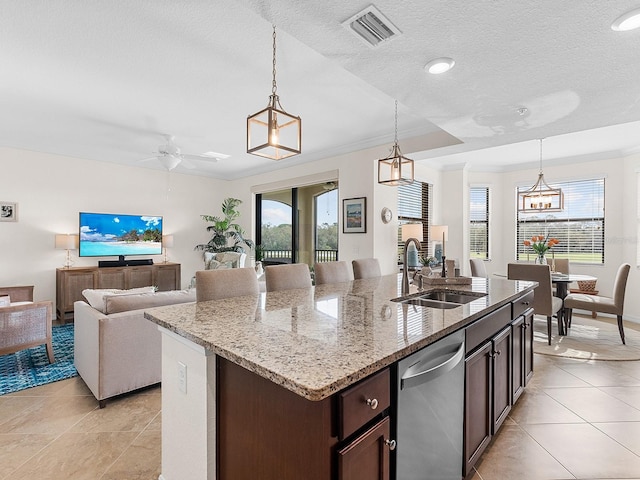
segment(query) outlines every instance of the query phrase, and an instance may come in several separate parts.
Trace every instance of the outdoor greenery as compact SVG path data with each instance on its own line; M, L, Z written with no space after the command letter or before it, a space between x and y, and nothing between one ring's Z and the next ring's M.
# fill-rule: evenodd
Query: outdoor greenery
M264 224L262 227L262 234L261 247L264 251L279 250L291 250L292 246L292 236L291 238L292 226L289 224L281 224L276 226L271 224ZM316 250L337 250L338 246L338 223L329 224L324 223L317 226L316 233Z
M233 198L226 198L222 203L222 216L202 215L202 219L213 224L207 227L207 231L212 233L211 239L205 244L196 245L194 249L209 252L216 252L233 251L241 253L245 251L245 246L253 248L255 244L251 239L244 238L244 231L235 221L239 218L240 212L236 209L243 201Z

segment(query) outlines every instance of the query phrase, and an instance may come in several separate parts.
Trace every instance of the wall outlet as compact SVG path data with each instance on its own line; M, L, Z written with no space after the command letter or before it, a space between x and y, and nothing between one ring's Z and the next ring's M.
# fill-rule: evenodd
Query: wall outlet
M178 385L179 391L186 394L187 392L187 366L181 362L178 362Z

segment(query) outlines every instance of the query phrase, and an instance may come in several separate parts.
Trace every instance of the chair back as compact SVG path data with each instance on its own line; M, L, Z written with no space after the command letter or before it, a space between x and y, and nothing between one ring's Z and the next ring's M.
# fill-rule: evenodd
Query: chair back
M477 259L473 258L475 259L470 259L471 277L488 277L484 261L481 259Z
M9 296L12 303L13 302L22 302L24 301L33 302L33 296L34 286L33 285L29 286L20 286L0 287L0 296Z
M381 271L378 259L374 258L367 258L365 259L361 259L353 260L352 263L354 279L364 279L377 277L381 277Z
M535 314L547 316L553 316L556 312L553 311L552 287L550 266L546 265L515 263L508 263L508 278L514 280L522 280L535 281L539 284L534 291L534 302L533 306Z
M292 264L272 265L264 267L266 290L268 292L273 291L294 289L307 288L312 286L310 271L308 265L304 263L296 263Z
M570 273L569 268L569 259L553 259L547 258L547 263L550 267L551 266L555 263L555 272L561 273L564 274L568 274Z
M627 281L630 269L630 264L624 262L618 269L614 283L613 292L612 298L617 311L616 314L621 316L623 313L624 301Z
M347 261L332 261L330 262L324 262L316 263L314 267L315 279L315 284L318 285L330 283L340 283L347 282L351 280L349 267Z
M196 301L200 302L247 295L257 295L260 291L257 276L253 268L233 268L231 269L219 269L199 271L196 272Z

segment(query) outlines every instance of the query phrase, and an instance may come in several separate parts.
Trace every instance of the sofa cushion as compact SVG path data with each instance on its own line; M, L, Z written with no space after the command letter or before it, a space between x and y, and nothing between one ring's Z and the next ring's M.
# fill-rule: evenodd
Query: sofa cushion
M195 302L196 298L196 292L194 288L190 290L152 292L124 295L125 294L105 296L105 314L110 314L133 310L190 302Z
M156 287L152 286L140 287L126 290L114 289L86 289L82 291L82 294L90 305L97 310L105 314L105 299L107 296L120 295L128 295L142 293L150 293L156 291Z

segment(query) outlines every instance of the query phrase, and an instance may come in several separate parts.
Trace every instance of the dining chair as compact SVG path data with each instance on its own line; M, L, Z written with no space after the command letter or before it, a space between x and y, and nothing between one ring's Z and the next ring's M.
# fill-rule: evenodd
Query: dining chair
M347 282L351 280L350 272L347 261L332 261L330 262L320 262L315 264L314 268L315 280L315 284L318 285L330 283L338 283Z
M569 259L553 259L547 258L547 263L550 267L551 266L555 263L555 272L566 274L570 274Z
M538 286L534 290L534 299L533 304L534 314L546 316L547 320L547 324L548 344L551 345L552 327L552 319L554 315L558 317L558 331L560 335L564 332L562 316L563 300L552 295L551 271L549 265L528 264L516 263L509 263L507 275L509 279L516 280L526 280L538 282Z
M196 301L200 302L247 295L255 295L259 294L259 286L257 276L253 268L231 268L227 269L216 269L212 270L196 271Z
M613 289L613 294L611 297L596 295L588 295L575 293L571 293L565 297L565 308L567 315L567 328L571 328L572 314L573 309L579 309L594 312L604 313L616 315L619 332L623 344L626 344L623 323L623 317L624 301L627 281L630 269L630 264L624 262L618 269L615 279Z
M470 264L471 272L471 277L482 277L486 278L488 276L487 273L484 261L481 259L476 259L474 258L469 260Z
M352 260L354 279L362 279L373 278L381 276L381 271L379 262L377 258L367 258L363 259Z
M265 273L266 291L268 292L282 290L306 288L312 286L310 271L308 265L304 263L295 263L291 264L271 265L264 268Z

